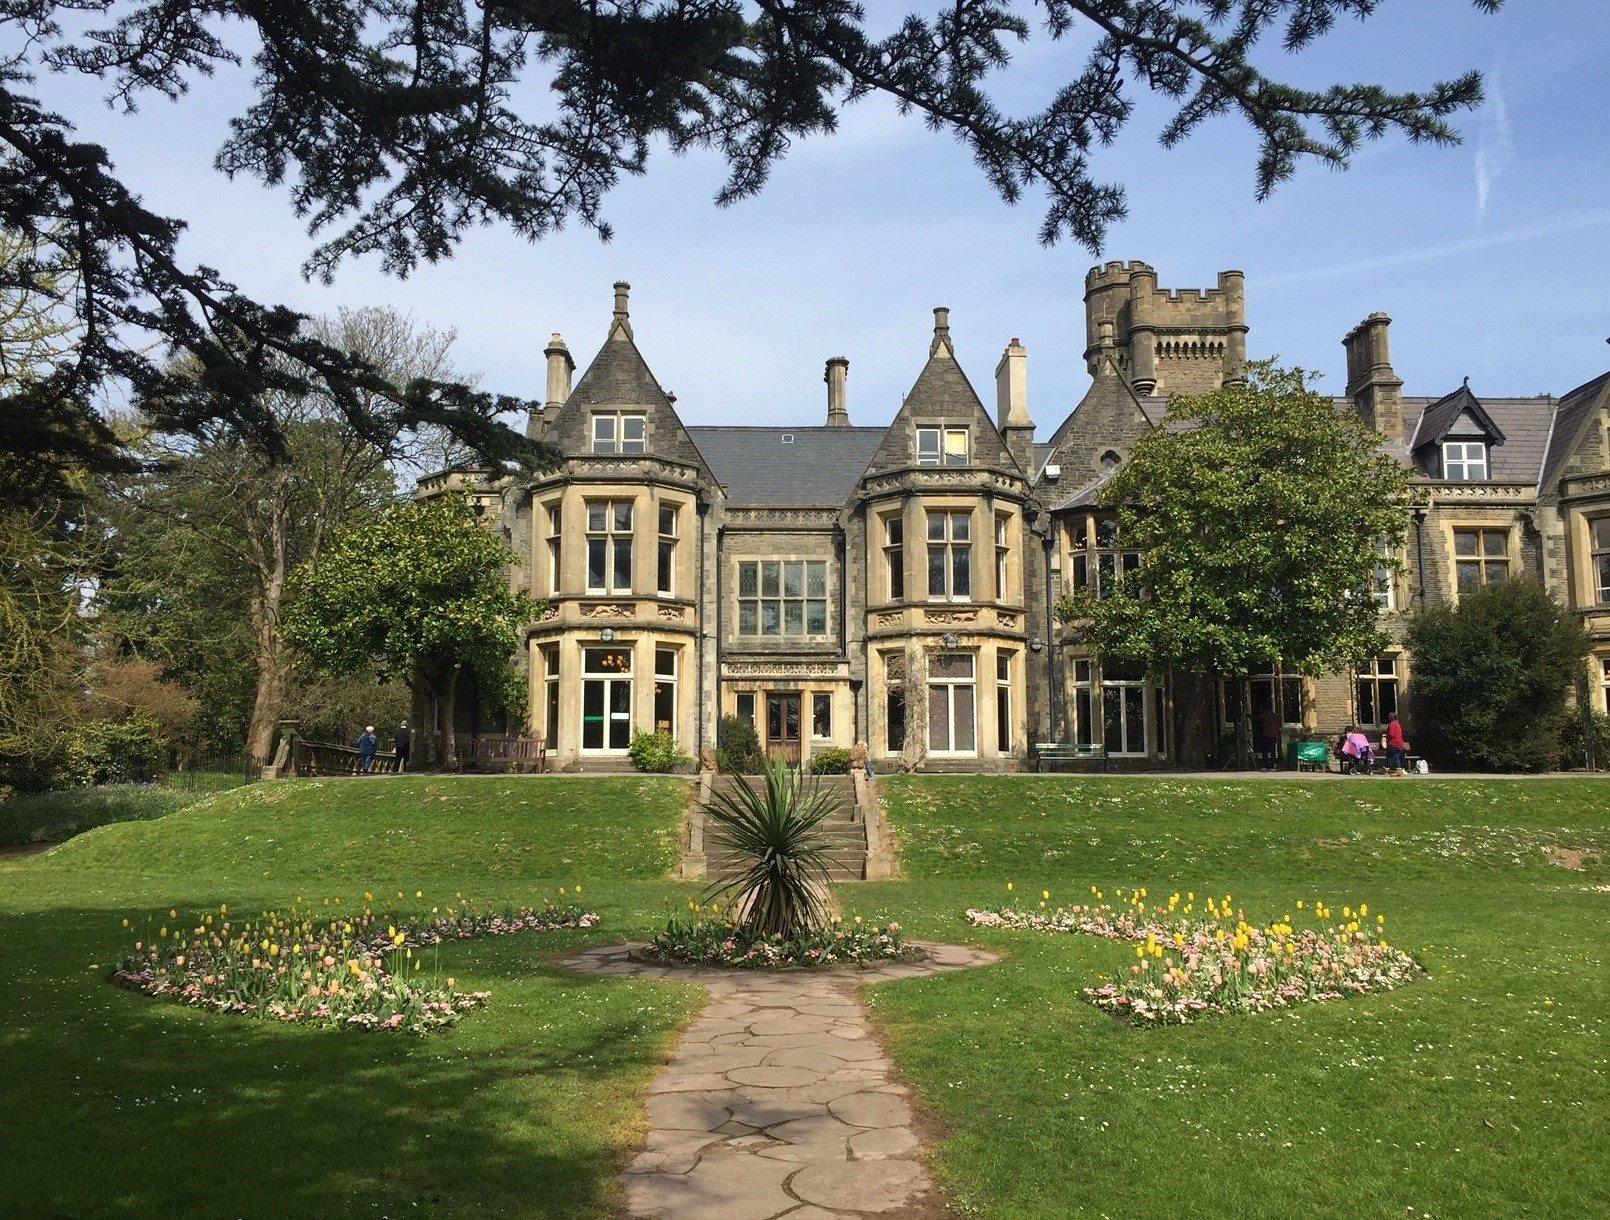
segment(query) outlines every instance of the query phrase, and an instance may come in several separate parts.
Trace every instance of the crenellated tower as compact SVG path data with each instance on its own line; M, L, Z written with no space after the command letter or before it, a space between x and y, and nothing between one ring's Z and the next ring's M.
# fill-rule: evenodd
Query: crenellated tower
M1145 261L1109 262L1087 272L1085 293L1087 334L1085 356L1091 376L1098 376L1104 339L1103 323L1109 327L1118 363L1139 395L1203 393L1244 378L1247 331L1243 272L1232 270L1220 271L1215 289L1159 289L1157 272Z

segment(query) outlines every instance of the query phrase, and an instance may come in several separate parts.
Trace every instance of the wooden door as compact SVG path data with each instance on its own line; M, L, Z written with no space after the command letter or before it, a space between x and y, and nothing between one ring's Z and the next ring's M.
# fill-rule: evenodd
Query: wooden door
M769 692L766 697L767 709L766 747L769 755L797 764L800 760L801 744L801 712L802 700L800 692Z

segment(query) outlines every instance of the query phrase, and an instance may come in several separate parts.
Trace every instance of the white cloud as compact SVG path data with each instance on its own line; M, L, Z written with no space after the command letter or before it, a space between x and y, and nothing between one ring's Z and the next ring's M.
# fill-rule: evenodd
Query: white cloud
M1501 65L1495 65L1487 80L1487 97L1479 118L1474 167L1476 198L1476 219L1478 226L1485 221L1494 184L1514 159L1515 145L1512 126L1502 90Z

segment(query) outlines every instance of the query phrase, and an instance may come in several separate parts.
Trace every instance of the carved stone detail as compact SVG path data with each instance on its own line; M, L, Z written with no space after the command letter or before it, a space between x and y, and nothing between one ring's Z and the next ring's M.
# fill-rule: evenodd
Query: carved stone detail
M977 622L977 610L952 610L950 611L930 611L927 615L927 621L931 624L971 624Z
M685 608L679 605L661 605L658 609L658 616L664 620L682 620L685 616Z
M607 618L618 619L628 619L635 616L635 607L630 603L596 603L583 605L580 609L581 617L591 619Z

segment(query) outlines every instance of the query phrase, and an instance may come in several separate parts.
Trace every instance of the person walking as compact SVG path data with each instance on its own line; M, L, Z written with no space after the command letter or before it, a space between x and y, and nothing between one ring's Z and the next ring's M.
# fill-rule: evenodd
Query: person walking
M1280 716L1272 706L1258 714L1257 723L1262 757L1265 764L1265 769L1271 771L1275 770L1278 762L1280 739L1282 726Z
M395 746L399 772L405 772L411 756L412 733L406 721L402 721L396 731L395 738Z
M1407 746L1403 728L1398 714L1394 712L1389 718L1384 737L1389 766L1396 777L1405 776L1405 766Z
M357 746L361 773L366 774L371 773L379 742L373 725L367 726L358 739Z

